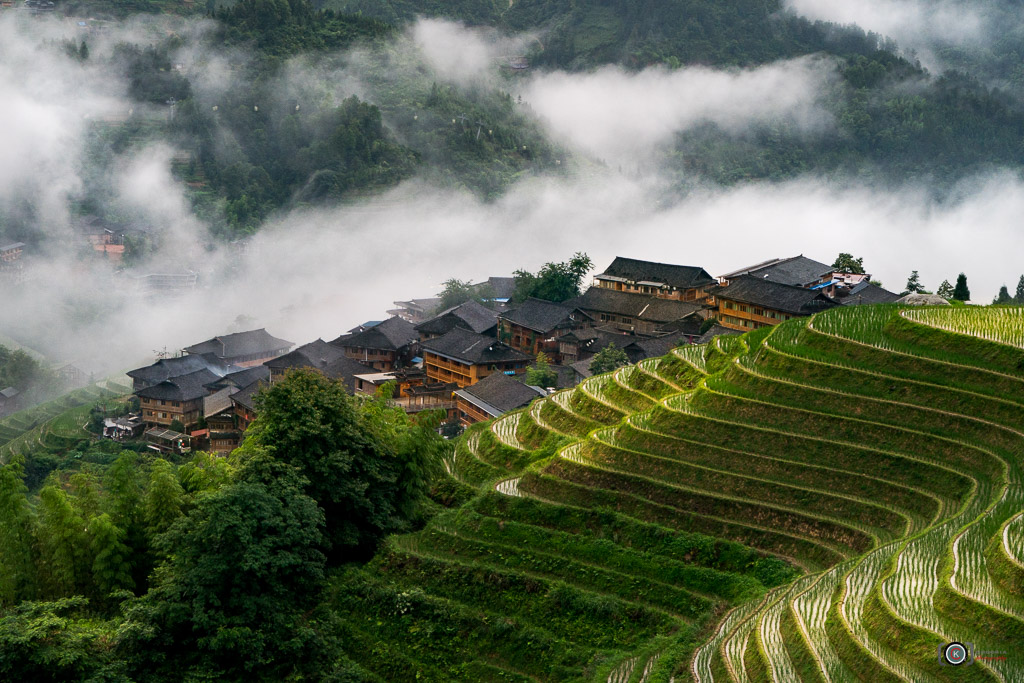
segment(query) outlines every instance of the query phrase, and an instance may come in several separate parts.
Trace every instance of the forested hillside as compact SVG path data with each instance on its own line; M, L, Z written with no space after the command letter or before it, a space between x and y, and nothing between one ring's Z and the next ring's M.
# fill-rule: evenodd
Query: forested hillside
M231 48L230 78L217 90L195 88L205 66L201 61L184 69L170 68L183 39L174 35L152 47L120 46L113 57L130 83L129 94L138 105L174 106L166 129L139 114L118 129L97 131L98 140L121 152L167 135L190 159L175 166L199 214L225 239L254 232L273 213L303 206L328 204L379 191L416 176L447 187L464 187L487 200L495 199L524 175L572 173L584 160L557 146L519 93L534 75L557 68L577 73L613 63L633 72L654 66L672 70L693 66L720 68L754 67L809 55L824 56L836 78L818 94L827 120L812 133L781 119L752 124L740 133L710 121L680 132L651 158L683 192L696 183L731 183L823 173L885 183L928 178L937 196L969 174L1001 167L1019 169L1024 161L1024 111L1016 81L1001 67L1002 92L987 85L986 70L929 74L895 44L860 29L813 22L786 11L775 1L646 0L642 2L565 2L525 0L514 3L363 2L336 0L317 10L305 0L244 0L213 12L219 28L207 35L207 49ZM501 59L489 66L494 77L487 84L449 82L432 72L407 45L407 27L419 15L440 16L531 38L523 44L528 70L501 69ZM82 210L102 214L107 172L96 172ZM330 86L326 73L352 75L370 88L361 98ZM352 48L362 55L354 63L343 55ZM84 62L91 58L76 45L75 55Z

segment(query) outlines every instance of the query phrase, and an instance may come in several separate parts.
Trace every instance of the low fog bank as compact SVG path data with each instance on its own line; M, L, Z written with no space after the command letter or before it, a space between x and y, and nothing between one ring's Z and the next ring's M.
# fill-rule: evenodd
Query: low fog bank
M176 59L200 67L192 84L200 101L214 102L246 55L202 48L203 22L174 25L140 20L89 38L90 59L84 61L51 45L79 36L68 22L0 17L0 98L9 108L0 134L0 222L30 224L46 235L25 257L25 286L0 285L0 333L98 374L148 364L158 350L174 351L217 334L260 326L299 345L320 337L330 340L363 321L382 318L395 300L433 296L448 277L477 281L586 251L600 270L617 255L706 267L713 275L770 258L800 254L830 262L840 250L864 257L866 267L890 289L899 292L912 268L930 290L964 270L978 302L989 301L1001 284L1015 284L1024 237L1017 228L1024 204L1024 183L1010 174L991 174L961 185L954 200L938 203L925 186L877 189L861 183L813 178L719 188L693 178L684 197L667 189L680 184L655 163L675 134L708 121L735 136L767 123L808 135L828 135L832 121L818 100L832 82L834 67L825 59L798 59L746 70L652 69L633 74L611 67L586 74L536 72L510 82L499 75L503 59L522 50L530 35L511 38L436 21L422 21L391 49L407 66L437 80L473 89L502 88L521 96L551 138L580 156L560 177L525 176L494 202L418 178L370 199L333 208L295 210L276 217L244 243L228 244L212 239L208 223L194 214L185 185L170 172L176 148L160 139L107 151L102 179L88 161L90 120L108 118L113 126L131 108L124 77L108 59L119 40L148 44L174 30L184 41ZM370 53L358 50L326 64L295 58L282 71L281 101L312 91L334 101L354 93L372 101L389 83L367 78ZM95 202L118 218L147 224L159 246L147 260L120 271L92 250L72 228L83 201ZM199 273L194 292L145 294L140 275L185 271ZM158 124L168 113L154 106L150 118Z
M986 53L996 43L1024 30L1024 14L1015 0L860 0L856 2L845 0L785 0L785 5L797 13L812 19L847 25L853 24L893 39L904 49L912 51L928 69L940 72L951 65L945 51L951 48Z
M977 181L955 205L936 206L924 188L884 191L805 180L699 193L669 204L657 183L632 180L610 172L602 176L556 181L525 181L496 203L486 205L468 194L410 183L366 204L292 214L258 234L243 253L224 247L206 255L200 290L178 297L143 297L127 281L69 260L36 265L27 292L5 293L0 328L26 343L63 341L62 353L93 368L120 369L148 360L153 350L173 350L229 330L240 315L296 343L333 338L362 321L382 318L394 300L434 295L448 277L477 280L565 258L576 250L586 251L601 269L617 255L703 266L714 274L773 257L803 254L829 262L840 250L864 257L867 268L889 288L899 292L911 269L918 269L927 288L966 271L975 300L985 302L1018 275L1024 239L1017 226L1024 207L1024 183L1004 175Z

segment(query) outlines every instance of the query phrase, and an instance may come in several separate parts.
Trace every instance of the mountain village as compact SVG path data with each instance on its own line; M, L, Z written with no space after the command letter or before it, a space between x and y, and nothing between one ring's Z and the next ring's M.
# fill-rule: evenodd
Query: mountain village
M254 398L262 386L273 383L293 368L311 368L342 382L351 394L371 396L390 384L390 400L409 413L444 409L448 422L467 426L521 408L539 396L576 385L589 376L593 356L611 346L621 349L631 363L662 355L678 345L706 343L718 335L737 334L836 307L896 302L901 297L870 282L871 275L838 271L822 262L801 255L768 260L715 277L699 266L675 265L618 257L593 279L593 284L578 297L559 303L533 298L513 304L514 277L493 277L472 287L481 297L440 311L440 296L396 302L387 319L368 321L329 341L319 339L297 346L262 329L226 334L183 348L180 354L128 372L140 411L106 421L105 435L119 440L143 437L155 450L182 452L197 448L226 454L236 447L258 411ZM554 371L555 387L525 384L526 372L539 361Z

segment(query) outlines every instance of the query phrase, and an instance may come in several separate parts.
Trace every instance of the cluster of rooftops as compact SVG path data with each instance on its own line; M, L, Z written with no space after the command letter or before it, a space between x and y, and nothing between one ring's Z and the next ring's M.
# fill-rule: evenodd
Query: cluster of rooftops
M261 329L217 336L185 348L181 357L163 359L128 373L143 404L143 420L154 426L165 426L177 418L189 427L201 416L232 414L235 426L254 416L253 394L292 368L312 368L342 382L350 393L371 393L386 380L397 383L395 400L410 410L441 406L466 423L495 416L528 403L549 388L528 386L521 380L542 351L558 376L558 387L570 386L590 375L588 367L595 353L613 344L624 350L631 362L662 355L681 343L702 343L719 334L733 334L835 306L895 301L899 296L870 283L869 275L836 272L831 266L800 256L763 262L715 278L701 267L672 265L617 257L582 295L561 303L531 298L513 305L514 278L492 278L475 286L483 296L440 311L438 297L397 302L388 319L367 322L329 341L318 339L298 347Z

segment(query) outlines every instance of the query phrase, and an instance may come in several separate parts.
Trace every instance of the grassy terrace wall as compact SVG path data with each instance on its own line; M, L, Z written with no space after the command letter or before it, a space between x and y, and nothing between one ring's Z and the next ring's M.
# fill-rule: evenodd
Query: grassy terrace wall
M457 441L433 496L442 506L420 532L390 538L372 563L334 577L333 597L349 656L374 680L662 682L675 681L936 681L983 680L1024 681L1024 495L1021 476L1024 439L1024 316L1004 309L913 310L881 306L845 308L672 353L587 380L577 388L539 399L526 409L471 429ZM962 667L940 666L937 648L949 640L971 641L978 650L1007 651L1007 656Z

